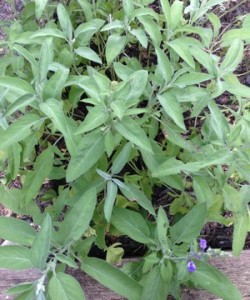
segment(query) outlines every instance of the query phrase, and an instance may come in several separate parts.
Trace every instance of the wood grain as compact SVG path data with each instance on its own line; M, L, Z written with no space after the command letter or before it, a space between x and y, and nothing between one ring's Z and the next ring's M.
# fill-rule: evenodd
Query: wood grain
M242 300L250 300L250 250L244 250L240 257L213 258L210 263L216 266L229 277L242 293ZM76 278L84 289L88 300L120 300L125 299L107 289L85 274L79 270L74 270L70 269L68 272ZM5 295L4 296L4 291L8 288L22 282L35 280L39 277L39 273L35 270L15 271L3 269L0 269L0 300L14 299ZM184 300L219 300L219 298L214 296L209 293L203 291L183 289L182 298ZM130 261L125 259L123 263Z

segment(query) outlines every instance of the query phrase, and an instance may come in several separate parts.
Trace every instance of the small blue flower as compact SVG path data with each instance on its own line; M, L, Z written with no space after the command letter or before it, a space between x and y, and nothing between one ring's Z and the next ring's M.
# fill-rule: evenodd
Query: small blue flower
M200 239L200 244L199 242L200 249L204 251L207 247L207 241L204 239Z
M187 263L187 267L188 271L192 273L193 272L196 270L196 266L194 262L192 260Z

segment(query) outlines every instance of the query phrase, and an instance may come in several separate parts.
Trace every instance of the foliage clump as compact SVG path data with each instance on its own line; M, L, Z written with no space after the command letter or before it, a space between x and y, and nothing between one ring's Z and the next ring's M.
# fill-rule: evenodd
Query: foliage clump
M150 0L96 1L81 0L69 1L68 5L44 0L26 3L20 19L9 27L7 40L0 43L6 48L6 54L0 61L0 97L1 101L0 152L1 165L5 175L1 182L1 202L15 213L30 216L40 230L35 230L26 222L12 218L0 217L0 237L12 241L16 245L0 247L0 267L14 269L37 268L42 271L41 278L33 283L22 284L9 290L8 294L19 294L18 299L62 299L57 295L64 293L68 299L85 299L84 293L78 282L72 277L64 273L65 267L80 268L101 283L127 299L165 300L169 294L180 300L180 285L186 285L206 289L224 299L241 299L240 293L224 275L205 261L214 252L210 249L206 252L206 241L202 239L198 242L203 226L210 221L227 225L234 224L233 253L239 255L250 227L248 204L250 164L249 88L241 84L234 72L243 58L244 48L250 41L249 27L250 15L243 16L241 29L221 30L220 18L210 11L214 5L223 5L224 0L192 1L186 6L183 1L161 0L157 11L152 9ZM137 262L129 263L118 269L111 265L121 259L123 252L121 244L106 245L105 237L126 235L147 247L147 253ZM93 244L107 252L106 261L87 256ZM166 201L166 209L156 204L157 189L163 190ZM216 100L224 93L230 94L230 103L237 107L220 105ZM58 182L58 191L46 188L45 182ZM21 188L9 188L12 180L19 180Z

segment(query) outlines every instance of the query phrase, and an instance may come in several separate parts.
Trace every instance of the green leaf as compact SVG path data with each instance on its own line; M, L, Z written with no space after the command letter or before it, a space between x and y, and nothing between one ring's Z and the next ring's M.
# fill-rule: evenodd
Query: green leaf
M129 83L131 88L129 94L126 98L128 100L136 99L140 97L140 96L144 94L148 81L148 72L145 70L138 70L128 77L127 80Z
M162 95L157 95L157 97L164 110L166 113L176 124L177 125L184 130L186 130L185 123L184 125L184 120L182 112L181 107L177 99L174 95L167 92Z
M11 91L15 92L18 96L22 96L26 94L35 94L35 92L32 86L26 81L22 79L16 77L12 77L4 76L5 77L0 77L0 87L7 88Z
M31 290L34 286L34 283L32 282L28 283L28 282L26 283L22 283L14 286L8 289L5 293L5 294L10 295L22 293L26 291L27 291Z
M231 93L237 96L242 97L249 98L250 90L250 88L249 87L242 84L240 82L236 76L232 74L229 74L223 77L226 83L226 90Z
M136 9L134 13L133 17L146 16L151 16L153 19L158 20L159 18L159 16L152 8L144 7L141 6L141 8ZM147 5L146 6L153 2L153 0L143 0L143 5Z
M233 29L225 32L222 37L222 46L227 46L231 45L234 40L250 40L250 29L248 28L241 28L239 29Z
M7 117L8 116L9 116L15 112L24 108L28 106L32 106L32 103L36 100L36 96L31 94L25 94L9 105L5 111L4 112L3 116Z
M54 300L85 300L86 298L79 282L73 277L67 274L66 274L59 272L49 280L49 287L48 289L50 298Z
M181 23L183 19L183 2L181 1L175 0L172 5L170 9L171 21L171 29L173 30L177 28Z
M173 69L171 64L167 56L164 52L163 50L158 47L155 47L155 49L157 57L157 63L159 67L161 73L163 77L167 84L171 79L173 74Z
M134 12L134 5L132 0L122 0L123 9L124 9L126 15L130 20L131 15L132 16Z
M245 15L243 20L242 27L245 28L250 28L250 13L247 13L249 14Z
M97 175L100 175L105 181L113 179L111 178L113 177L109 174L99 169L98 169L95 171L99 174Z
M110 129L106 132L106 133L104 137L104 142L105 150L108 156L109 158L114 150L115 146L115 144L114 137Z
M150 111L150 109L148 108L129 108L131 109L127 109L124 114L124 116L133 116L141 114L149 113Z
M140 71L133 72L126 80L122 82L118 85L114 94L114 98L118 101L122 101L125 105L129 106L129 100L132 100L137 99L145 92L146 86L148 82L148 72L144 70L138 70Z
M196 267L197 267L196 271L192 273L188 273L187 279L194 283L196 287L202 288L225 300L241 300L242 297L239 291L225 275L221 272L209 264L201 261L195 261Z
M211 12L207 14L208 17L210 22L212 23L213 27L213 35L215 39L218 36L220 28L221 28L221 24L220 19L217 15L212 12Z
M55 234L57 239L61 244L66 245L72 241L76 241L81 238L83 234L88 228L94 212L97 200L96 191L93 187L83 194L66 216L60 227L59 231Z
M181 172L181 171L190 173L199 171L200 169L212 166L212 165L221 164L227 164L231 162L235 159L234 154L234 153L226 149L222 149L214 152L211 154L205 156L202 161L190 162L185 164L181 161L173 157L168 159L153 171L152 174L153 177L160 177L177 174Z
M150 237L150 231L147 224L142 215L136 212L127 209L115 207L113 210L112 218L111 219L111 223L121 232L127 235L136 241L140 242L141 243L148 244L152 243L152 241Z
M170 124L166 124L164 127L166 131L168 140L175 145L179 146L179 147L184 149L192 153L197 151L197 148L195 144L194 144L189 140L188 140L184 137L177 131L180 131L173 128L172 129Z
M115 29L124 29L125 25L124 22L118 20L114 20L107 24L100 30L101 32L108 31Z
M116 75L122 80L127 80L131 74L132 75L134 72L134 70L126 65L123 64L119 62L114 62L113 65Z
M0 238L6 240L8 240L12 242L24 245L31 245L35 237L36 232L35 231L27 222L11 217L6 217L0 216Z
M90 48L88 47L80 47L74 50L74 52L80 56L84 58L97 63L102 64L102 60L101 59L97 54L97 53Z
M146 278L143 278L143 289L141 299L146 300L152 300L152 299L156 300L160 300L167 299L167 298L169 291L169 284L164 281L161 276L160 265L157 265L152 268L146 276Z
M38 64L36 60L32 54L31 52L30 52L26 49L20 45L16 44L14 45L13 46L13 50L17 51L17 52L25 58L31 65L33 76L36 77L38 72Z
M41 18L44 11L48 2L48 0L35 0L35 10L36 18L39 19Z
M87 69L89 76L90 74L91 80L92 78L98 87L100 92L106 95L110 93L111 82L109 78L105 75L102 74L92 67L88 66L87 65Z
M38 232L34 241L31 248L31 261L33 265L37 268L41 270L45 270L46 266L46 261L47 261L50 249L51 236L51 232L52 228L51 221L49 214L47 214L42 224L40 231Z
M156 167L155 171L152 172L152 176L155 177L161 177L176 174L180 173L184 166L184 163L181 161L173 157L173 158L166 159L166 161L162 164L161 165Z
M66 116L63 110L61 102L57 100L52 98L53 99L48 99L46 102L41 104L40 108L43 112L46 115L52 120L53 124L56 128L58 130L63 134L68 149L71 155L75 154L76 152L76 138L74 134L76 128L75 127L75 123L73 123L71 119Z
M207 203L208 207L210 207L213 203L214 199L213 198L213 193L209 185L206 177L198 176L193 176L193 186L195 193L197 201L197 203L203 203L201 202Z
M113 209L113 208L117 194L117 189L118 191L117 185L111 181L108 181L107 184L107 193L104 204L104 214L107 221L110 222L111 217Z
M138 147L150 152L153 153L150 143L148 139L144 130L140 127L136 121L131 118L127 117L124 117L121 122L118 122L114 124L115 129L123 136L134 144L138 146Z
M193 58L191 54L188 46L185 42L185 40L177 39L175 39L175 40L168 43L171 48L192 68L195 69L195 63Z
M194 72L186 74L180 76L174 83L182 87L185 86L196 84L198 84L202 82L207 81L213 78L214 76L209 74L203 73Z
M233 255L238 256L239 256L243 248L244 248L247 235L248 231L249 221L249 216L246 211L243 213L234 215L234 224L233 222L234 227L233 236L233 243L232 247L233 251Z
M70 161L66 172L66 176L67 182L70 182L76 179L80 176L87 172L100 158L103 154L105 150L104 147L104 136L100 136L90 147L81 151L78 151L78 155L72 157Z
M107 41L106 43L106 47L105 54L106 60L108 65L112 63L115 58L122 52L126 44L126 38L125 36L121 36L116 34L113 34L109 36Z
M97 175L100 175L105 181L113 179L111 178L113 177L109 174L99 169L98 169L95 171L99 174Z
M20 166L20 162L21 158L20 154L22 150L21 146L17 143L16 144L9 147L7 152L8 154L8 170L10 173L12 181L13 180L15 180L18 175Z
M142 46L146 49L148 45L148 39L145 33L142 29L138 28L139 29L134 29L130 30L130 33L134 36L135 36Z
M227 0L210 0L208 1L207 1L203 3L202 4L197 10L194 15L194 17L192 17L192 22L194 22L196 21L206 14L206 12L212 8L213 6L221 4Z
M94 103L94 104L98 104L98 102L101 102L103 97L100 93L100 91L96 84L94 80L88 76L76 75L78 76L70 75L69 79L66 84L66 86L69 86L76 85L85 91L88 96L93 99Z
M83 262L81 267L83 271L98 281L102 284L115 292L120 295L128 299L139 300L141 294L142 288L140 284L120 270L114 267L103 260L95 258L84 258Z
M167 250L168 246L168 241L167 236L169 225L169 221L167 215L162 207L160 205L157 215L156 224L156 228L157 236L161 245L161 247L164 252Z
M170 230L171 238L174 243L186 242L189 243L199 235L202 228L206 220L206 216L207 212L206 203L202 203L196 205L179 221L174 225L172 226Z
M129 142L125 144L125 145L120 152L116 157L113 162L111 169L112 174L118 174L123 168L126 164L128 162L129 158L132 148L132 144Z
M168 245L167 236L169 225L169 221L166 213L162 207L160 205L157 215L157 220L156 225L157 223L156 231L157 229L157 236L163 250L167 250L166 249Z
M38 296L36 294L36 290L34 286L32 289L24 292L19 295L17 295L19 296L14 299L17 300L33 300L35 299L38 300L38 299L36 299L36 297L38 298ZM41 299L41 297L39 300L43 300L45 299Z
M56 254L56 259L61 262L68 265L69 267L73 268L78 269L78 265L77 264L73 259L68 256L61 254Z
M150 214L155 215L155 212L151 202L140 189L135 186L131 184L127 183L124 187L125 188L120 187L120 189L124 195L125 196L131 201L135 201L142 207L147 210Z
M33 33L28 37L31 39L39 37L48 37L50 36L59 38L66 39L66 38L65 34L61 31L57 29L53 28L43 28L45 29L40 29L40 30Z
M115 243L113 244L107 248L106 257L106 261L111 264L119 263L121 261L122 257L124 254L124 249L121 247L117 247L122 244L120 243Z
M35 128L39 128L44 121L44 120L39 117L38 115L34 114L27 114L19 119L8 127L9 128L5 131L0 132L0 139L1 141L0 146L0 150L6 149L10 146L24 139L30 135L31 134L31 130Z
M23 162L28 162L32 156L34 152L35 148L35 144L36 146L38 143L39 136L38 136L36 131L33 131L22 143L22 158Z
M39 223L40 215L40 211L36 203L32 201L29 205L29 210L28 210L24 207L22 207L20 199L22 199L22 192L21 190L16 188L12 189L8 189L2 185L0 185L1 198L1 202L5 207L18 214L23 215L32 215L32 217L36 220L35 222Z
M65 34L69 41L73 40L72 39L73 30L71 21L67 11L64 6L60 3L57 6L57 15L59 20L60 26L62 30Z
M208 155L204 157L205 158L201 161L193 164L198 165L199 165L199 169L213 165L220 164L218 165L225 164L229 164L229 163L234 161L235 157L234 158L234 153L230 151L227 149L224 149L216 151L215 152ZM192 166L192 163L188 163L184 169L188 170L189 165Z
M162 40L162 38L159 25L153 21L151 17L144 15L146 16L139 16L137 17L139 21L143 24L144 27L146 32L147 32L150 37L152 41L155 45L160 46L160 44Z
M208 105L211 115L211 121L209 125L211 126L211 129L213 129L219 139L220 140L224 143L229 133L229 127L228 122L224 115L220 110L215 102L216 101L210 101L210 103Z
M108 119L109 118L109 114L106 108L102 106L97 106L95 107L90 107L88 113L85 118L83 122L80 125L75 134L78 134L87 132L92 130L100 126L105 123Z
M194 26L190 25L185 25L187 26L181 26L174 32L178 33L180 32L184 32L187 34L194 34L199 35L202 41L202 45L201 47L209 48L210 45L212 41L213 35L212 29L208 28ZM198 40L194 41L197 42ZM187 39L188 41L188 38Z
M126 111L126 106L124 101L120 100L115 100L117 101L112 101L110 105L110 107L112 110L115 116L117 116L119 120L123 120L121 119L123 118Z
M224 204L226 209L231 211L237 214L242 213L240 214L244 213L242 210L242 204L240 192L235 188L232 186L228 184L226 184L223 188L223 192ZM245 211L245 208L244 209Z
M105 22L104 20L98 19L92 19L85 23L79 25L76 29L74 33L76 39L79 40L81 45L88 45L90 40L95 33L102 27ZM88 3L87 5L89 5ZM86 14L86 11L85 12Z
M208 73L214 76L218 76L218 71L216 66L215 68L216 63L212 55L212 54L207 53L206 51L201 48L200 48L193 46L194 47L190 47L190 52L195 59L205 68L208 70Z
M19 270L31 268L33 266L30 259L31 254L31 250L22 246L4 246L0 247L0 268L4 268L8 269Z
M168 26L168 28L171 28L171 10L170 5L168 0L160 0L160 2L164 16Z
M24 197L22 200L25 205L26 205L32 201L36 196L40 189L45 179L50 173L52 169L54 160L54 149L53 147L49 147L41 153L37 158L35 162L33 171L32 171L26 176L22 191L22 195L23 193Z
M40 52L38 67L39 81L42 87L47 79L47 74L49 70L49 66L52 62L53 60L53 42L52 38L46 38L42 45Z
M66 68L64 68L56 71L45 84L43 90L43 99L46 100L50 98L52 98L56 99L60 101L62 97L62 93L65 87L65 84L68 78L69 72L70 71Z
M82 8L82 12L84 13L87 20L87 21L91 21L93 18L93 13L91 5L88 0L77 0L77 1L81 7Z
M226 73L230 73L234 71L242 60L244 52L244 44L241 40L237 39L231 43L231 44L225 56L225 57L220 66L220 70L221 70Z

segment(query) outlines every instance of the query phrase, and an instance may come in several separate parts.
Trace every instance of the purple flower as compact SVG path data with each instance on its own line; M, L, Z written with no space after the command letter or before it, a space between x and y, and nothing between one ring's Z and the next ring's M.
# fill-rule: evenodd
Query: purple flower
M204 239L200 239L200 243L199 244L201 250L202 248L203 252L207 247L207 241Z
M192 273L193 272L196 270L196 266L194 262L192 260L187 263L187 267L188 271Z

